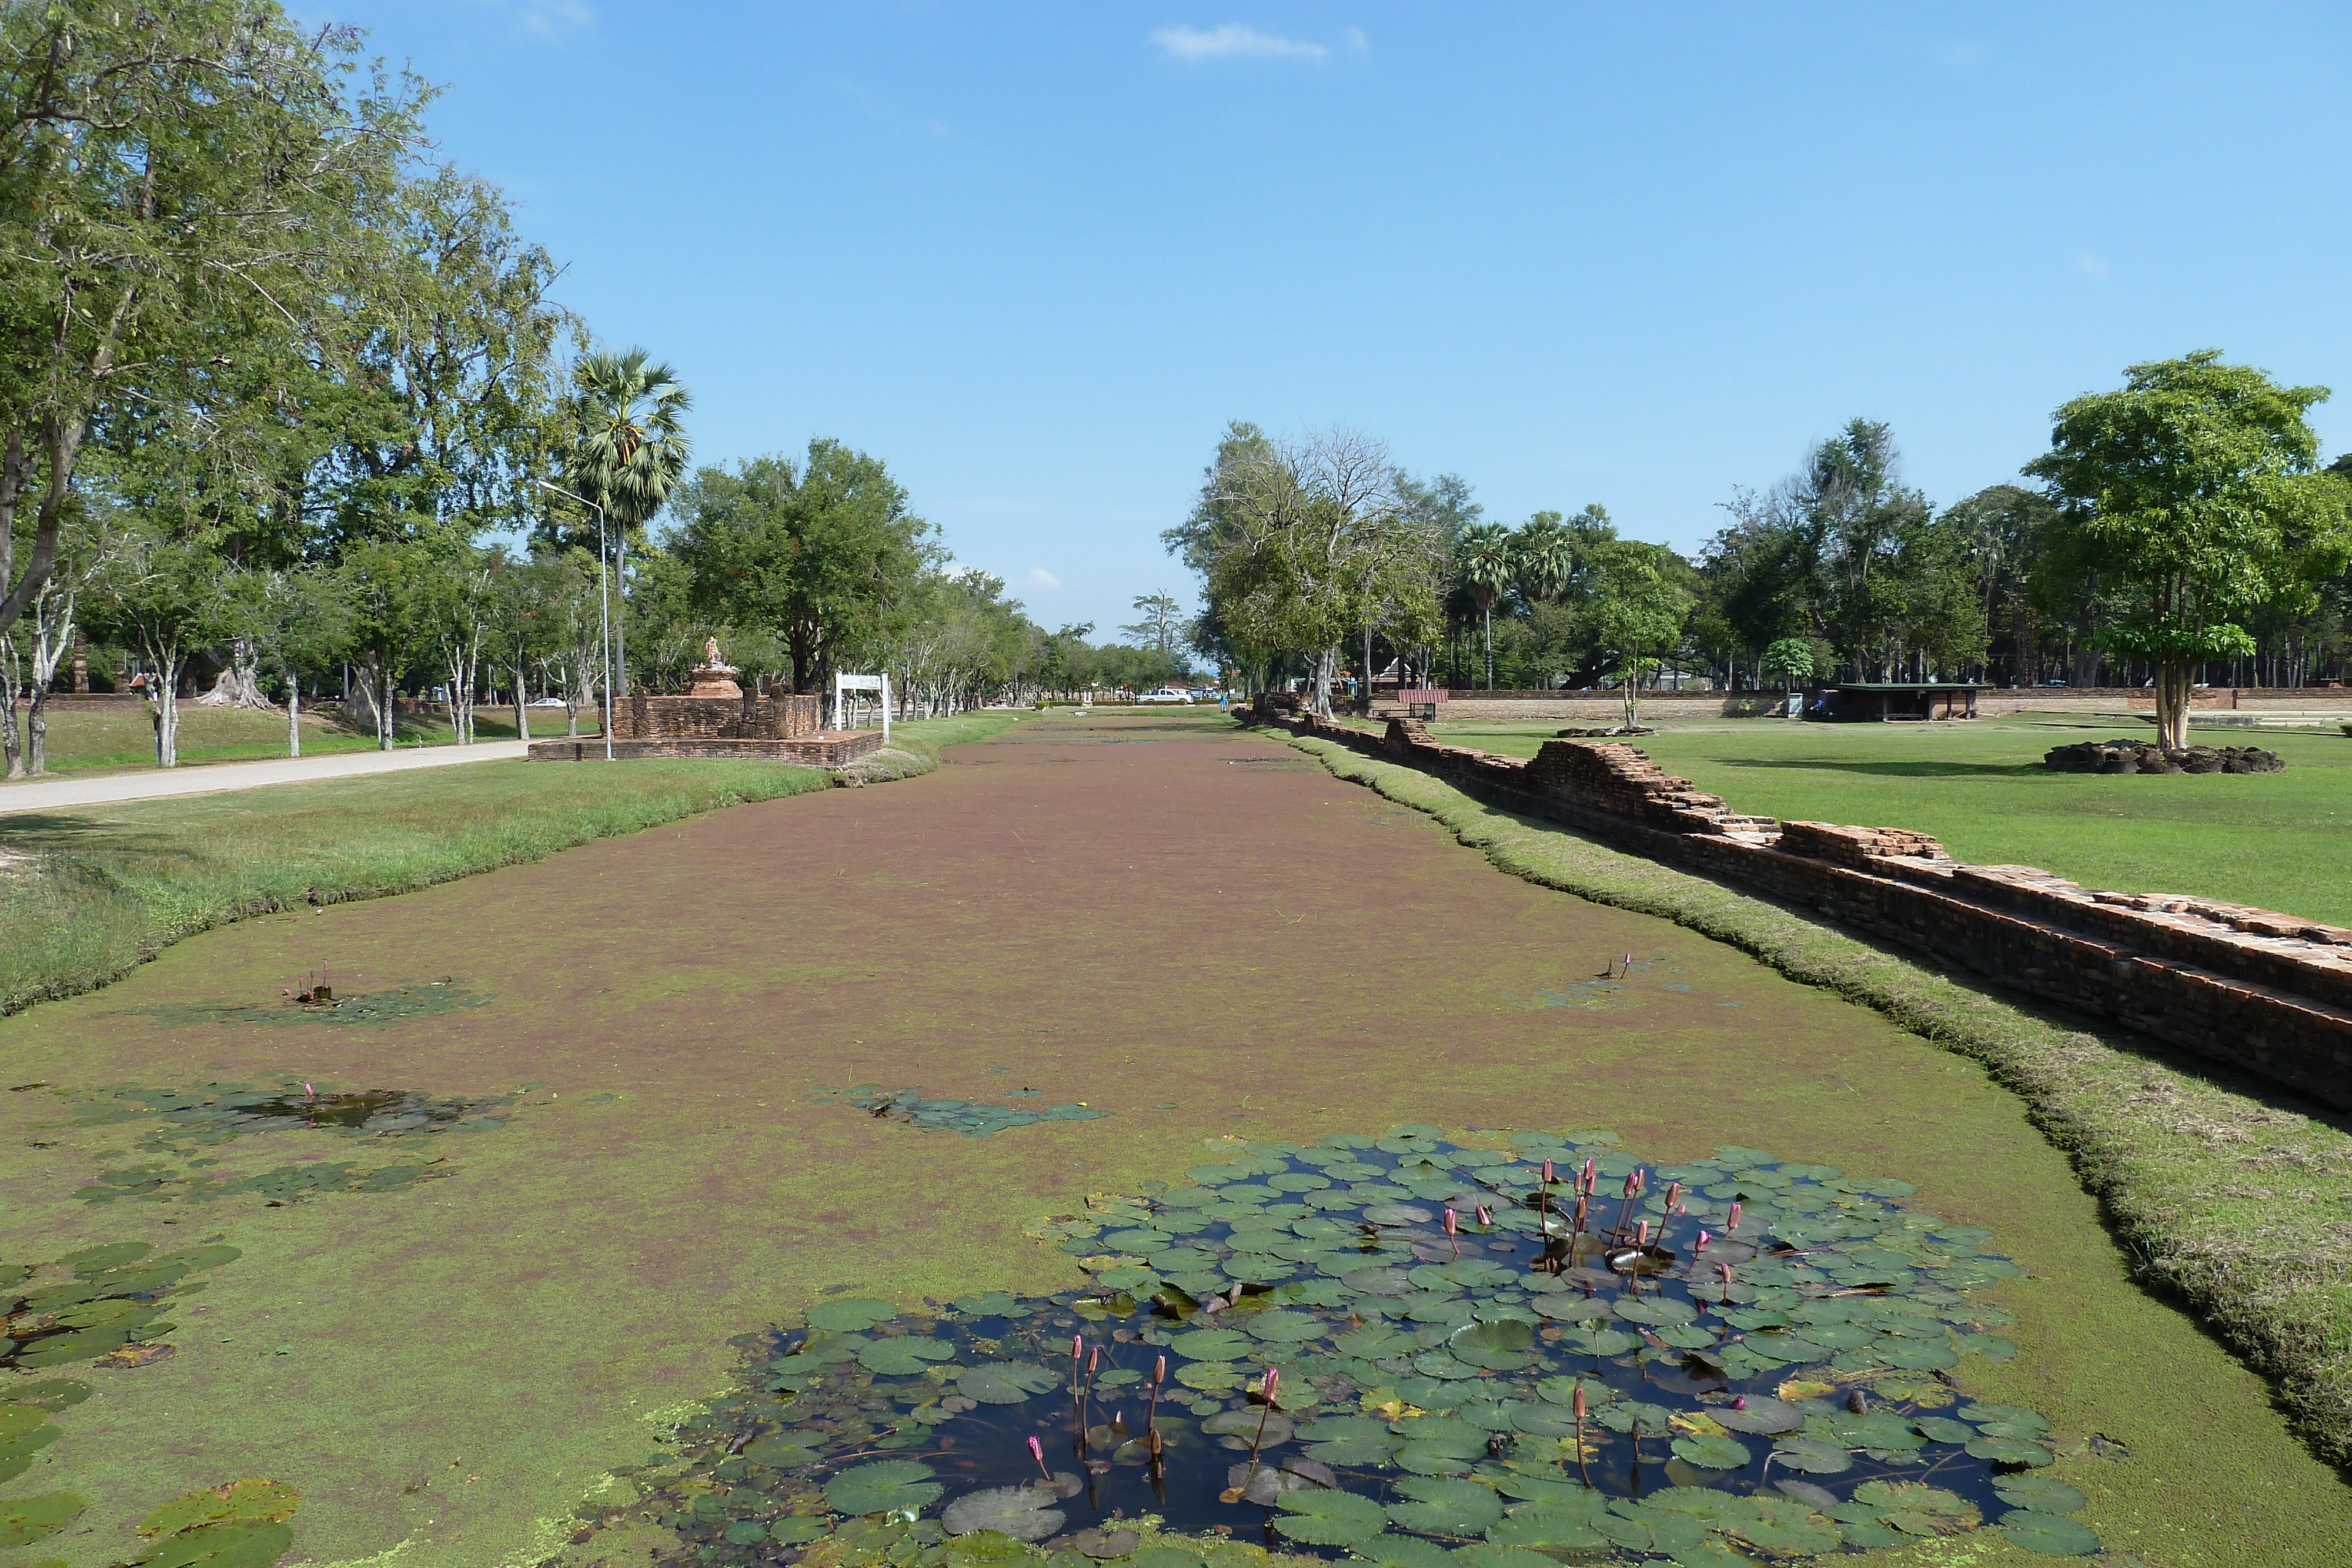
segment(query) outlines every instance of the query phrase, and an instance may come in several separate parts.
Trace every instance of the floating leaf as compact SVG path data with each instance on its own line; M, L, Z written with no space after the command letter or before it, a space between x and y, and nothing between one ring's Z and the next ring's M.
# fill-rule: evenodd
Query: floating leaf
M1599 1550L1610 1543L1592 1525L1599 1512L1546 1502L1534 1502L1514 1510L1485 1531L1486 1541L1496 1546L1522 1547L1536 1552Z
M1282 1492L1276 1502L1280 1511L1273 1521L1274 1528L1286 1537L1313 1545L1343 1546L1370 1539L1383 1532L1388 1520L1381 1505L1368 1498L1339 1490L1320 1488Z
M1969 1442L1964 1448L1970 1456L1995 1463L2032 1467L2048 1466L2053 1460L2050 1450L2039 1444L2017 1437L1979 1437Z
M865 1299L849 1298L825 1301L809 1310L807 1320L813 1327L838 1333L858 1333L897 1315L897 1309L889 1303Z
M269 1568L292 1547L292 1531L283 1522L237 1521L206 1525L166 1537L135 1561L139 1568Z
M1321 1320L1304 1312L1276 1310L1252 1314L1244 1322L1247 1331L1260 1339L1286 1343L1297 1343L1318 1337L1325 1331Z
M2091 1529L2064 1515L2020 1509L2004 1514L2000 1522L2000 1532L2013 1543L2031 1551L2052 1555L2084 1555L2100 1551L2100 1540Z
M935 1473L930 1466L914 1460L885 1460L865 1463L845 1471L826 1483L824 1492L827 1504L838 1512L856 1515L924 1509L944 1493L944 1486L929 1479Z
M1792 1554L1812 1554L1835 1551L1842 1542L1843 1536L1837 1525L1822 1518L1791 1519L1769 1517L1736 1523L1730 1531L1751 1544L1767 1551Z
M268 1479L255 1479L189 1493L156 1507L141 1521L137 1532L149 1537L166 1536L214 1524L235 1522L277 1522L290 1517L299 1504L299 1494L291 1486Z
M1065 1521L1066 1513L1053 1505L1059 1500L1055 1490L1041 1484L976 1490L963 1495L950 1503L941 1515L942 1526L952 1535L963 1537L980 1531L995 1531L1018 1542L1039 1542L1059 1531Z
M1702 1436L1676 1437L1671 1445L1675 1454L1686 1462L1703 1469L1727 1470L1740 1469L1749 1462L1752 1456L1747 1446L1730 1437Z
M1454 1568L1454 1554L1435 1543L1409 1536L1384 1534L1362 1542L1353 1543L1351 1549L1357 1555L1380 1564L1384 1568Z
M1035 1364L1025 1362L995 1362L965 1370L958 1376L957 1388L965 1396L986 1405L1007 1405L1022 1403L1034 1395L1059 1389L1063 1385L1056 1375Z
M1401 1528L1424 1533L1461 1536L1477 1534L1502 1517L1502 1503L1491 1488L1474 1480L1415 1477L1398 1481L1393 1490L1407 1500L1388 1504L1389 1518Z
M1000 1290L956 1298L950 1304L957 1312L973 1317L1000 1317L1015 1315L1023 1310L1019 1299Z
M1752 1396L1747 1398L1744 1407L1735 1408L1727 1405L1708 1406L1707 1414L1723 1426L1735 1431L1770 1436L1795 1431L1803 1425L1804 1416L1790 1404L1770 1396Z
M2074 1486L2042 1474L2029 1472L1996 1477L1994 1488L2001 1500L2012 1508L2060 1514L2074 1512L2087 1505L2087 1496Z
M62 1531L85 1511L88 1503L77 1494L61 1491L0 1502L0 1547L24 1546Z
M868 1370L881 1375L913 1375L921 1374L929 1364L953 1358L955 1347L940 1340L918 1336L905 1336L875 1341L859 1350L857 1360Z

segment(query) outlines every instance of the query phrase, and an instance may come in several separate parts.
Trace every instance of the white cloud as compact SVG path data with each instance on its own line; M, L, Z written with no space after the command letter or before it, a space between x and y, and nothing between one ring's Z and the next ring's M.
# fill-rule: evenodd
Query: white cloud
M1047 591L1059 591L1064 584L1058 577L1041 567L1031 567L1026 575L1026 581L1033 588Z
M1348 47L1354 52L1360 54L1369 51L1369 39L1361 29L1351 26L1343 30L1342 37Z
M2088 252L2077 253L2076 263L2079 268L2085 276L2096 279L2103 279L2108 277L2111 271L2110 264L2105 258Z
M1206 30L1178 25L1151 33L1150 39L1171 57L1188 62L1240 57L1320 60L1329 53L1323 45L1265 34L1244 24L1229 23Z

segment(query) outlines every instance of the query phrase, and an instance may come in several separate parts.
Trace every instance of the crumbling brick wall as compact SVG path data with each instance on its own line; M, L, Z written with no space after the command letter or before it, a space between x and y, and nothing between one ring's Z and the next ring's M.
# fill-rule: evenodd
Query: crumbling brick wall
M1532 763L1431 741L1423 724L1394 719L1383 737L1328 721L1257 709L1256 719L1430 772L1503 808L1563 823L1614 848L1757 890L1855 928L1931 953L2017 989L2090 1013L2290 1086L2338 1109L2352 1109L2352 930L2207 899L2094 891L2034 867L1959 865L1930 836L1904 830L1790 822L1740 816L1626 745L1550 741Z

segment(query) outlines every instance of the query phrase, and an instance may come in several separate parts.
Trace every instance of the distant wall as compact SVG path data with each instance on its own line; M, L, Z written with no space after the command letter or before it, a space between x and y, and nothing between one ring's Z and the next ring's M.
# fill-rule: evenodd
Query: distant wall
M1506 809L1561 822L1613 847L1763 893L1948 959L2012 988L2088 1012L2292 1087L2340 1110L2352 1108L2352 931L2221 901L2093 891L2032 867L1960 865L1930 837L1901 830L1775 821L1737 814L1721 800L1664 772L1634 746L1553 739L1528 760L1433 742L1421 723L1391 719L1385 736L1268 709L1257 720L1428 772Z
M739 697L652 696L637 691L617 707L614 730L617 738L653 740L728 739L786 740L814 735L820 727L822 698L816 695L745 694Z

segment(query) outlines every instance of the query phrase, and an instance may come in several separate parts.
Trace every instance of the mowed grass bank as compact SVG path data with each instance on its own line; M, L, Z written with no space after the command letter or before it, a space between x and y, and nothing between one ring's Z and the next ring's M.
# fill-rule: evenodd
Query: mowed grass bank
M754 761L643 760L609 765L499 761L416 772L276 786L205 796L0 816L0 1013L101 987L183 937L255 915L407 892L730 806L832 788L835 779L820 769ZM1014 721L1013 714L983 713L894 727L894 740L935 760L940 747L994 733Z
M1750 953L1781 973L1873 1008L1919 1036L1978 1061L2025 1102L2037 1125L2068 1155L2147 1281L2179 1297L2273 1385L2301 1434L2333 1465L2352 1466L2352 1234L2339 1218L2352 1211L2352 1133L2264 1086L2217 1074L2146 1040L2084 1034L1770 903L1607 847L1564 829L1488 807L1421 771L1366 758L1329 742L1282 737L1319 758L1335 775L1429 814L1504 871L1596 902L1664 917ZM2099 782L2168 784L2171 777Z
M153 727L144 706L126 704L120 708L52 710L47 716L46 763L50 775L146 769L154 767ZM180 706L179 756L183 765L273 758L287 756L288 726L283 711L202 709L188 702ZM307 710L301 715L302 751L306 757L375 750L373 732L344 726L330 710ZM397 747L451 744L455 733L445 714L401 715L394 735ZM511 706L476 709L476 738L480 741L509 740L517 736ZM563 735L566 727L562 708L536 708L530 715L534 739ZM582 733L597 733L596 715L583 710Z
M2153 730L2130 723L2103 726L2080 716L2011 718L1947 724L1814 724L1769 718L1679 725L1632 741L1661 765L1750 814L1927 831L1963 862L2036 865L2095 888L2206 895L2352 926L2352 738L2337 734L2197 729L2197 745L2257 745L2279 752L2288 766L2280 775L2112 776L2051 773L2040 762L2051 747L2109 736L2147 739ZM1529 757L1562 726L1553 722L1436 724L1433 738L1506 755Z

